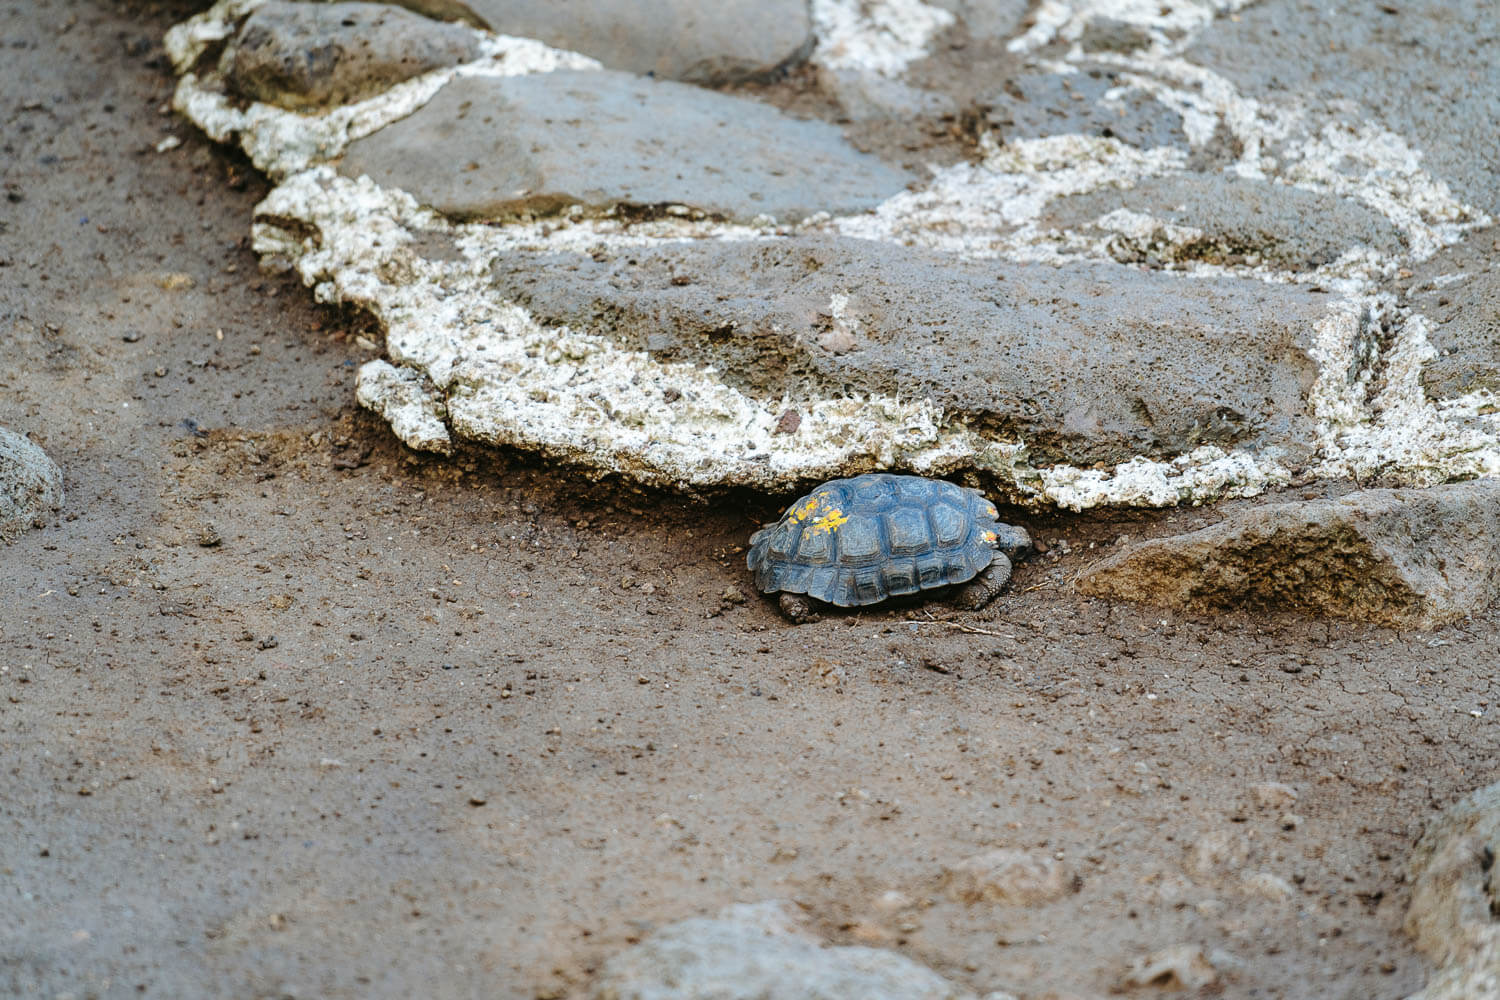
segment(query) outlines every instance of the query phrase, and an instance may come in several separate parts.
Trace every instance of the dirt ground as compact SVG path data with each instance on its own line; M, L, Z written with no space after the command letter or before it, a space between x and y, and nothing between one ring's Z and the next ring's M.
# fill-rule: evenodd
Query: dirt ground
M660 925L741 901L792 899L831 942L889 945L970 989L1088 997L1109 994L1133 958L1176 943L1201 945L1221 975L1201 996L1398 998L1420 987L1429 969L1402 935L1405 857L1429 816L1496 775L1497 613L1427 635L1247 614L1193 619L1072 596L1067 581L1114 542L1214 519L1214 511L1060 517L1011 512L1049 546L988 610L963 616L932 602L788 626L750 587L742 545L789 497L648 495L514 453L419 459L353 403L353 370L379 335L360 317L318 307L293 279L260 274L245 237L264 179L172 117L160 35L188 6L16 0L0 4L0 347L0 425L33 436L64 469L68 498L62 518L0 552L0 995L56 997L577 997L602 961ZM1072 891L1037 907L954 902L942 891L942 867L997 846L1061 859ZM1296 788L1296 803L1260 806L1251 787L1272 780ZM914 902L896 913L875 905L892 888Z

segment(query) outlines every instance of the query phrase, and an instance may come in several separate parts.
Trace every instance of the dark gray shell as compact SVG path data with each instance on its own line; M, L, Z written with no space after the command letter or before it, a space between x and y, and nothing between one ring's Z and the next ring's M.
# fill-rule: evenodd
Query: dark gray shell
M753 534L747 560L758 588L764 593L785 592L804 594L830 604L846 607L872 604L893 596L964 583L989 566L1001 541L1013 530L997 522L997 509L977 491L940 480L887 474L870 474L828 482L790 506L778 522Z

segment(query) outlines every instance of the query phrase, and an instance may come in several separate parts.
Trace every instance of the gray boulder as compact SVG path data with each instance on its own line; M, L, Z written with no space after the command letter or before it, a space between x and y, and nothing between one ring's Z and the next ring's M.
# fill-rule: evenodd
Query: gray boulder
M773 902L729 907L716 918L692 918L668 926L606 962L594 984L592 1000L890 1000L974 1000L973 994L952 984L938 974L894 952L861 946L830 947L800 929L783 904Z
M1500 996L1500 864L1500 782L1477 790L1443 812L1428 828L1414 851L1410 864L1411 899L1406 922L1406 931L1437 968L1423 991L1411 1000L1464 1000Z
M799 237L755 242L700 242L636 248L610 255L516 253L499 257L491 273L497 292L527 307L542 322L591 329L658 358L711 364L730 385L762 399L834 397L853 391L932 400L1002 438L1026 441L1033 459L1083 464L1125 461L1138 454L1173 456L1205 444L1251 448L1295 463L1309 454L1313 437L1305 397L1317 369L1305 350L1314 324L1324 315L1325 297L1288 285L1177 278L1085 264L1066 267L961 260L925 251L848 238Z
M1500 594L1500 480L1479 480L1427 489L1381 489L1353 493L1339 498L1268 505L1236 512L1217 525L1181 535L1136 543L1085 571L1075 584L1081 593L1146 602L1192 611L1227 608L1300 612L1398 627L1433 628L1483 610Z
M11 540L30 527L43 525L47 516L60 508L63 501L62 477L59 468L38 446L25 437L0 427L0 540Z
M246 19L233 39L228 62L227 83L241 97L296 110L330 106L361 100L423 73L473 60L479 56L478 35L464 27L434 20L382 3L346 2L323 4L273 0L256 8Z

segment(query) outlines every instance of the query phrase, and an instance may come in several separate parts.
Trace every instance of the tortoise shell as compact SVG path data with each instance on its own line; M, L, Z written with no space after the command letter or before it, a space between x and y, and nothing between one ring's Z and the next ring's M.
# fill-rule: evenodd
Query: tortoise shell
M997 510L980 492L940 480L891 474L868 474L827 482L789 507L780 520L752 535L746 562L761 592L796 592L839 607L873 604L893 596L964 583L989 566L1002 542L1013 530L997 522Z

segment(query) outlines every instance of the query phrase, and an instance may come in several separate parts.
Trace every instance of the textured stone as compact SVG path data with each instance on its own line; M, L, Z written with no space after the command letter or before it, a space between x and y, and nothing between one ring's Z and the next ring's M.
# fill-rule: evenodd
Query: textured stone
M426 72L472 60L480 55L477 35L467 28L432 20L386 4L357 2L307 3L272 0L256 8L244 22L233 41L228 62L227 80L232 90L242 97L295 110L348 103L372 96L397 83Z
M1052 857L1010 849L996 849L966 859L944 869L944 888L950 898L964 903L995 902L1026 906L1049 902L1062 897L1068 890L1068 881L1064 866Z
M1139 147L1188 146L1180 115L1142 91L1132 90L1115 99L1107 99L1105 94L1118 85L1117 74L1101 68L1072 74L1030 73L1014 76L985 102L990 109L989 120L1006 140L1075 133L1117 139Z
M1500 226L1478 231L1464 244L1441 255L1418 270L1418 277L1429 282L1423 291L1411 297L1412 305L1434 323L1428 339L1438 355L1425 366L1422 379L1430 396L1448 398L1478 390L1500 391L1500 250ZM1431 283L1431 279L1443 275L1457 275L1457 279Z
M1425 489L1369 490L1331 499L1270 505L1237 512L1216 525L1187 534L1137 543L1085 571L1076 584L1082 593L1140 601L1196 611L1216 608L1291 611L1401 627L1432 628L1482 610L1500 594L1500 481L1482 480Z
M453 80L419 111L350 146L340 170L348 176L368 175L379 184L400 187L430 206L458 218L504 219L524 213L545 214L575 203L600 212L617 206L684 205L714 216L746 221L762 214L793 222L819 211L838 213L863 210L904 189L909 176L851 148L832 125L791 119L765 104L684 85L607 72L555 72L506 78L476 77Z
M58 467L37 445L18 434L0 427L0 540L10 540L33 526L40 526L50 513L60 508L63 500L62 476Z
M1300 102L1354 102L1360 117L1383 124L1422 150L1422 167L1451 184L1462 199L1492 214L1500 213L1500 155L1491 137L1500 119L1500 61L1494 57L1495 38L1500 37L1500 3L1392 4L1374 8L1363 0L1335 0L1313 3L1303 0L1265 0L1240 9L1233 19L1221 18L1186 51L1186 58L1210 68L1234 81L1248 97Z
M499 258L492 272L497 291L530 309L540 321L593 329L658 358L713 364L731 385L762 398L864 391L932 400L1012 439L1024 439L1034 456L1080 464L1186 452L1204 443L1273 451L1294 462L1306 454L1312 437L1304 397L1316 371L1304 348L1324 310L1323 297L1291 286L1211 280L1185 282L1158 274L955 259L891 245L844 238L802 237L754 242L699 242L630 250L615 256L516 254Z
M807 0L765 0L755 3L705 3L700 0L467 0L468 18L502 34L535 38L552 46L589 55L612 69L701 84L718 84L765 78L806 59L814 42ZM412 0L406 6L420 7L432 0Z
M1121 987L1132 988L1163 985L1188 990L1199 990L1218 981L1218 972L1199 946L1188 944L1178 944L1138 958L1131 965L1122 978Z
M671 924L606 962L593 985L592 1000L851 1000L973 1000L973 995L896 952L861 946L830 947L799 928L783 903L730 906L715 919L695 918Z
M929 0L931 6L947 10L957 17L959 25L971 39L980 40L992 39L1004 41L1019 33L1022 29L1031 6L1030 0Z
M1405 928L1421 951L1438 967L1424 989L1411 1000L1470 1000L1500 996L1500 869L1496 860L1500 853L1500 782L1477 790L1443 812L1427 829L1413 853L1407 878L1412 888Z
M1037 222L1042 228L1083 229L1109 213L1121 209L1145 214L1162 223L1198 229L1202 236L1171 246L1165 258L1125 241L1113 250L1117 260L1161 266L1200 261L1219 265L1261 264L1284 270L1309 270L1333 262L1350 247L1364 245L1389 256L1403 250L1401 234L1390 222L1365 205L1325 193L1232 176L1184 173L1144 180L1127 190L1104 190L1058 199Z

